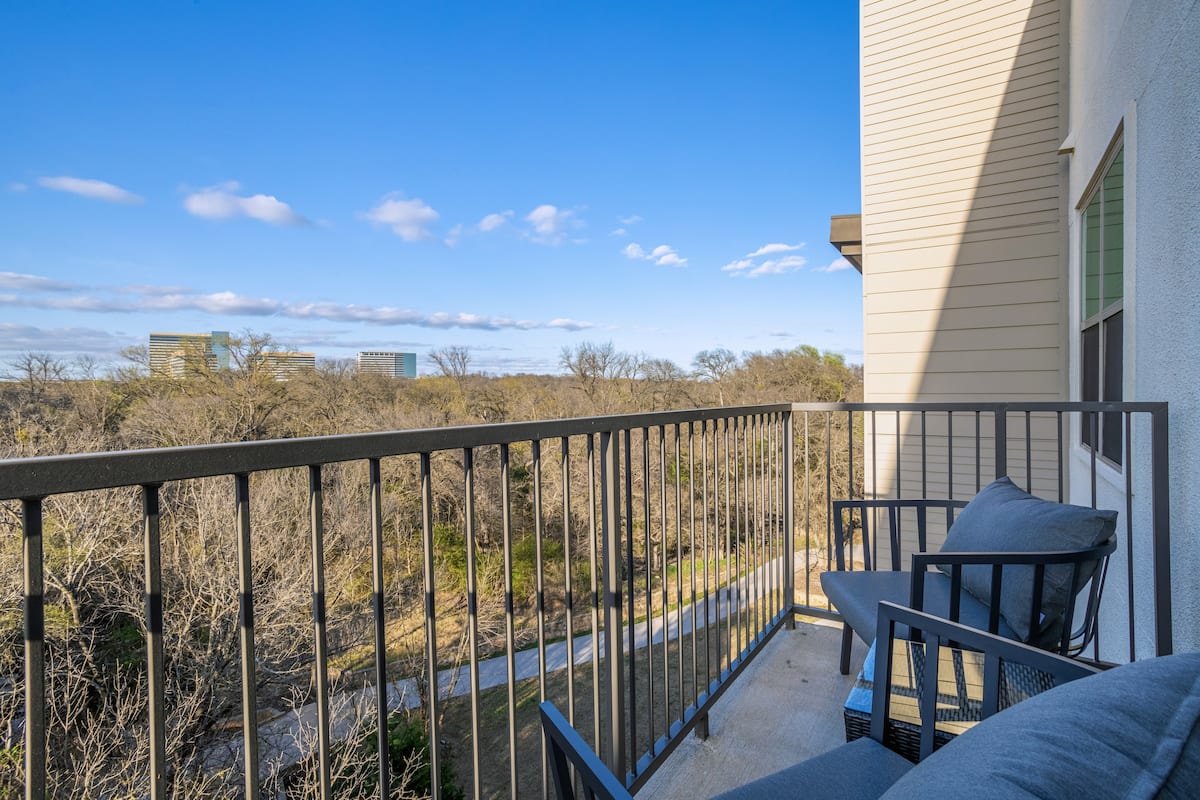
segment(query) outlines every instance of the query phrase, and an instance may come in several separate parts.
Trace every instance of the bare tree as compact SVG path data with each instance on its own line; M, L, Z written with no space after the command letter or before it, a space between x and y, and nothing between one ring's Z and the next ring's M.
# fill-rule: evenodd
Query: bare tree
M693 359L692 365L696 376L704 380L708 380L715 384L718 390L718 401L720 405L724 405L723 389L723 382L737 367L737 356L731 351L724 348L716 348L700 351Z
M580 382L580 387L594 406L604 399L601 393L606 384L620 378L632 378L636 371L637 359L629 354L617 351L611 341L601 344L586 341L574 347L564 347L560 353L559 364Z
M461 383L469 373L470 357L469 347L461 346L449 346L430 351L429 357L436 365L444 376L451 378Z

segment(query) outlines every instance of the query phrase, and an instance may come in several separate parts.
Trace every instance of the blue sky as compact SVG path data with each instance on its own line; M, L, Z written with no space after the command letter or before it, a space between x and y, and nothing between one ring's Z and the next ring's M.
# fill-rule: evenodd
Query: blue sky
M862 360L861 279L827 242L829 215L858 211L857 3L668 3L198 3L5 3L0 11L0 362L27 350L106 359L154 331L254 330L322 358L352 357L359 349L416 350L422 372L428 350L449 345L470 347L475 367L493 372L556 371L561 348L592 340L688 365L697 351L718 346L741 352L810 344Z

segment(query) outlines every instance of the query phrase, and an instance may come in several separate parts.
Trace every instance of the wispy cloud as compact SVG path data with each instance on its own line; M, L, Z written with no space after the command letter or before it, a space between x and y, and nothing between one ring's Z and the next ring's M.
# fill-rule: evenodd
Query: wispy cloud
M793 252L801 249L805 246L804 242L793 245L782 243L769 243L746 255L745 258L755 258L760 256L784 252Z
M721 270L730 273L732 277L741 277L754 278L766 275L782 274L797 271L805 267L808 261L805 257L797 255L789 255L778 258L759 259L763 256L794 252L805 247L804 243L791 244L781 243L769 243L723 266Z
M53 292L66 291L77 288L77 285L41 276L11 272L0 272L0 288L27 291Z
M30 352L69 353L112 353L131 344L129 340L116 336L111 331L80 327L66 327L45 329L30 325L16 323L0 322L0 352L14 354Z
M637 214L625 217L619 218L619 222L624 226L630 226L642 222L643 218Z
M36 182L42 187L56 191L60 191L109 202L123 204L140 204L144 201L142 197L116 185L105 181L67 176L41 177Z
M464 225L460 223L452 227L445 237L444 242L448 247L452 248L456 247L460 239L464 232Z
M566 239L568 232L583 225L572 209L561 209L551 204L542 204L535 208L523 218L530 224L529 239L542 244L555 245L561 244Z
M477 223L477 227L480 232L492 232L506 225L510 219L514 216L514 210L506 210L499 213L492 213L487 215Z
M776 259L769 259L756 264L752 259L739 259L722 267L722 271L730 272L732 277L743 276L749 278L754 278L766 275L774 275L797 271L803 268L807 263L807 259L802 256L794 255Z
M545 321L515 319L510 317L462 312L454 313L440 311L428 313L406 308L348 303L288 301L267 297L256 297L228 291L205 293L185 289L144 287L89 287L86 294L63 294L52 279L20 275L7 288L27 289L37 285L37 290L18 293L0 293L0 307L66 310L100 313L119 313L195 311L218 315L354 322L383 326L404 325L436 329L459 328L486 330L513 329L517 330L554 329L576 331L595 327L592 323L560 317ZM84 287L65 285L66 290L77 290Z
M620 251L628 259L653 261L656 265L679 267L686 266L688 259L680 257L677 251L673 248L664 244L658 246L647 252L639 243L631 243Z
M187 195L183 203L185 209L195 216L215 220L226 220L242 217L253 219L277 226L302 226L310 224L306 218L296 212L286 203L273 196L264 194L244 195L237 194L241 187L235 180L220 185L203 189Z
M26 183L20 182L12 182L8 184L8 189L13 192L23 192L27 191L28 187Z
M853 265L846 259L842 257L839 257L826 266L824 267L815 268L814 271L819 272L836 272L852 268Z
M406 199L401 192L392 192L385 196L377 205L364 215L366 219L376 224L389 227L394 233L405 241L413 242L430 238L429 228L440 218L440 214L421 199Z

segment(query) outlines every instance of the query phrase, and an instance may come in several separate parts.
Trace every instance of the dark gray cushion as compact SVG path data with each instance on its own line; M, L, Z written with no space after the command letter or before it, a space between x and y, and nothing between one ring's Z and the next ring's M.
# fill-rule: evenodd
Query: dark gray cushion
M889 800L901 800L931 797L1016 798L1200 797L1200 653L1191 653L1142 661L1066 684L1005 710L959 736L906 774L883 796Z
M859 571L825 572L820 577L824 593L858 636L869 644L875 640L879 602L885 600L904 606L909 606L911 590L911 572L857 570ZM950 579L939 572L926 572L925 579L923 611L945 618L949 618ZM988 608L967 592L960 590L960 608L959 621L968 626L983 630L988 629ZM1010 626L1001 617L997 634L1014 640L1016 635ZM898 636L907 637L907 626L897 625Z
M1079 550L1098 546L1114 534L1117 512L1046 501L1019 489L1008 477L1002 477L981 490L959 514L947 535L942 550L948 552L1001 552ZM1042 634L1045 626L1058 625L1068 603L1097 566L1094 562L1082 573L1079 585L1071 586L1072 567L1068 565L1049 566L1045 570L1040 620L1030 621L1034 576L1034 567L1009 566L1003 571L999 610L1020 639L1028 642L1035 633ZM983 603L991 603L991 567L967 566L962 571L962 586ZM939 568L948 575L951 568L939 564Z
M913 768L913 764L872 739L862 738L778 772L720 795L713 800L749 800L788 797L823 798L837 798L847 800L876 800L903 775Z

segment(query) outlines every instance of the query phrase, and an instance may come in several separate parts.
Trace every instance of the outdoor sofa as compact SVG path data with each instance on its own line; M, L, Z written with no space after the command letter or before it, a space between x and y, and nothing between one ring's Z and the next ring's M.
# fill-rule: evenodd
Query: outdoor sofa
M876 608L882 600L903 605L1069 656L1081 652L1093 637L1108 558L1116 547L1116 512L1048 501L1021 490L1006 476L984 487L971 501L922 499L846 500L833 502L836 570L821 574L822 589L844 620L840 665L841 674L849 674L852 631L868 644L876 640ZM944 514L948 531L941 551L926 551L930 512ZM915 517L917 549L906 566L901 522L906 508ZM887 539L880 541L881 531L870 524L873 514L887 514ZM862 537L847 529L846 516L858 511ZM887 563L878 556L882 545Z
M1200 653L1164 656L1099 672L1094 666L885 602L879 606L877 625L883 645L876 649L875 675L883 677L873 697L871 734L719 796L716 800L757 800L761 798L820 798L908 800L931 797L1012 798L1162 798L1172 800L1200 797ZM892 693L878 688L891 685L894 645L919 628L929 654L948 647L982 652L983 682L977 709L983 720L935 751L931 721L939 715L947 675L939 682L936 658L928 658L917 698L922 729L919 762L915 765L886 747ZM543 702L541 712L555 789L560 800L574 800L576 785L582 785L585 798L628 800L631 796L550 702ZM1032 672L1054 687L1027 699L1020 688Z

